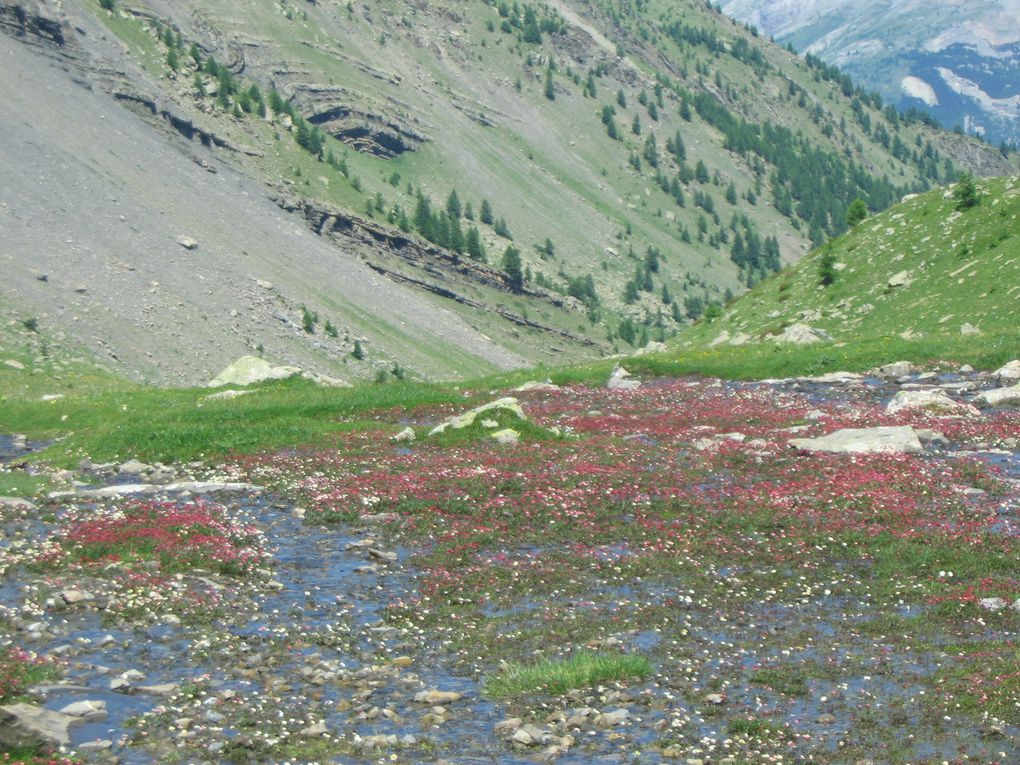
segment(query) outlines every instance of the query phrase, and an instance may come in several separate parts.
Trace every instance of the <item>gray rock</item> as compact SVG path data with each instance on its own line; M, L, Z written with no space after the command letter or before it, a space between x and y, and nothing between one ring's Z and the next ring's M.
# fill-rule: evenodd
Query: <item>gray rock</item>
M5 366L17 370L24 370L26 365L14 359L5 359L3 362Z
M1020 381L1020 360L1013 360L993 372L993 376L1002 381Z
M827 385L840 384L847 384L851 385L861 383L864 378L862 375L845 371L836 371L817 376L797 378L798 382L802 382Z
M513 389L516 392L526 392L536 390L549 391L554 390L558 390L560 387L548 381L544 382L532 381L528 381Z
M978 410L973 406L953 400L942 389L928 389L926 390L902 390L898 392L886 407L886 412L892 414L904 410L922 409L927 410L933 410L938 413L958 415L979 415Z
M898 378L908 376L914 373L916 370L915 366L909 361L898 361L893 363L885 364L871 371L878 376L892 378Z
M107 714L106 702L101 700L83 700L71 703L59 710L61 714L77 717L89 720L101 720L106 718Z
M397 434L393 436L391 440L398 443L413 442L416 436L414 431L411 427L407 427Z
M853 429L844 429L816 438L790 439L790 445L801 450L815 452L842 453L920 453L924 451L916 431L911 426L881 426L873 428Z
M154 468L150 465L135 459L131 459L118 466L117 473L135 475L151 472Z
M630 716L629 710L622 708L605 713L596 718L596 724L600 727L611 727L622 724L628 720Z
M909 286L913 281L911 271L901 271L889 278L887 283L888 287L895 288Z
M797 323L785 328L781 334L769 336L769 340L779 343L798 345L804 345L827 341L833 339L828 334L822 331L811 327L805 324Z
M458 430L471 426L481 414L488 413L502 412L511 414L522 420L527 420L522 408L515 397L504 397L475 408L457 416L451 418L436 426L429 432L430 436L442 433L449 429Z
M633 390L639 388L641 384L639 380L632 379L629 372L621 366L617 366L612 372L605 386L611 390Z
M1020 403L1020 384L1011 387L994 389L977 394L973 400L980 405L993 407L1007 404Z
M70 742L69 729L70 725L81 721L78 717L48 710L30 704L19 703L0 706L0 748L32 748L50 746L68 746Z
M177 238L177 243L186 250L192 251L198 248L198 242L192 238L182 235Z
M974 336L982 334L981 330L977 327L967 322L962 325L960 331L961 335L968 336Z
M984 598L979 601L979 605L983 608L994 613L1006 608L1008 604L1007 601L999 597L993 597L989 598Z
M301 730L299 735L306 737L318 737L327 734L329 730L324 721L320 721Z
M96 751L104 751L112 748L113 744L112 740L102 739L91 741L80 743L76 748L77 750L85 752Z
M445 704L457 701L462 698L462 694L454 691L441 691L434 688L416 693L413 700L418 703L422 703L432 705Z
M253 356L244 356L226 367L212 380L208 383L206 387L218 387L229 384L245 386L266 381L286 379L302 373L300 368L292 366L274 366L264 359Z
M60 597L66 604L71 605L78 603L89 598L89 594L79 589L69 589L61 592Z
M148 695L160 697L170 697L177 693L180 687L178 683L166 683L157 685L141 686L134 688L136 692Z

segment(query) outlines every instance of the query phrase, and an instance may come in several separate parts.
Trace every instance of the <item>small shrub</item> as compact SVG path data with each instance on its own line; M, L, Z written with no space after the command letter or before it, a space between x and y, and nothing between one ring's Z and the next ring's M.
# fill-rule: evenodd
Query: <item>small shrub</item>
M973 176L968 173L964 173L959 179L953 192L956 203L955 209L961 212L976 206L980 203L980 199Z
M836 261L836 257L834 253L830 251L826 251L821 257L819 261L819 281L822 286L827 287L833 284L836 280L838 273L835 268Z
M366 355L360 342L360 340L356 340L351 355L354 359L359 360L359 361L364 359Z
M33 332L38 332L38 321L35 317L30 317L21 321L22 326L28 331Z

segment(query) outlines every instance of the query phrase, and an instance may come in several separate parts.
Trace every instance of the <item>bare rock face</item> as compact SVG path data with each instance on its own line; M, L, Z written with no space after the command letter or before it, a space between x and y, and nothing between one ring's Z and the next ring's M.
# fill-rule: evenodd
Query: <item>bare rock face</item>
M418 148L428 140L427 136L411 125L404 119L382 109L366 108L364 95L350 92L343 88L329 85L301 84L293 87L292 100L307 117L308 121L360 152L388 159Z
M39 43L54 44L61 47L67 45L72 39L70 24L59 9L58 4L45 0L18 0L14 2L0 2L0 28L19 37L26 38L36 38Z

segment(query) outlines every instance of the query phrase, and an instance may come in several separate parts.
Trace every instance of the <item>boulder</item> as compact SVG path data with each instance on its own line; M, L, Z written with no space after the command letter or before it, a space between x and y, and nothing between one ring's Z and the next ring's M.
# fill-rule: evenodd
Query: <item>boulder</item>
M877 376L896 379L896 378L905 377L915 373L916 369L914 365L908 361L898 361L883 365L872 370L872 374Z
M811 344L831 340L831 337L826 333L822 331L801 323L797 323L785 328L781 334L777 335L773 335L768 338L774 342L799 345Z
M197 249L199 245L197 241L190 237L181 235L177 239L177 243L186 250L193 250Z
M17 703L0 707L0 748L31 748L59 746L66 746L70 745L69 725L81 721L79 717L44 709L30 704Z
M639 388L641 384L639 380L631 379L630 374L624 367L618 366L612 372L605 386L611 390L633 390Z
M1012 360L994 372L992 375L1001 381L1020 381L1020 360Z
M889 278L887 283L888 287L893 288L908 286L913 281L911 273L908 271L901 271Z
M974 401L979 405L994 407L1009 404L1020 404L1020 384L1014 386L1005 388L1001 388L985 391L976 395Z
M264 359L253 356L244 356L223 369L215 378L208 383L206 387L218 387L230 384L244 386L270 380L286 379L301 373L299 368L291 366L274 366Z
M639 356L656 353L661 353L667 351L668 347L665 343L657 341L651 341L645 346L637 350L634 355Z
M822 437L793 439L789 440L790 446L809 452L845 453L920 453L924 450L916 431L911 426L880 426L880 427L857 429L842 429Z
M898 392L886 407L886 412L892 414L903 410L920 409L933 411L942 414L965 415L979 415L978 411L974 406L953 400L941 389L923 389L921 390L902 390Z
M486 413L507 412L526 422L527 419L517 399L513 397L504 397L483 405L451 418L436 426L429 432L429 436L436 435L444 432L448 429L458 430L471 426L481 414Z
M960 331L961 335L968 336L974 336L982 334L980 329L966 321L961 327Z
M414 431L411 427L405 427L403 430L391 437L391 440L397 443L414 442L416 435Z

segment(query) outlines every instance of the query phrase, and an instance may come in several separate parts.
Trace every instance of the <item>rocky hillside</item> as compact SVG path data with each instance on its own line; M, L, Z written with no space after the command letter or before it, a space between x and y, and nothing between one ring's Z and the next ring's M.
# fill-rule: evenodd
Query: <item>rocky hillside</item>
M787 0L729 0L722 5L728 14L755 25L765 33L819 57L849 73L856 81L881 93L885 99L905 109L917 108L933 115L946 126L958 126L995 144L1003 143L1020 144L1020 4L1017 0L972 0L968 2L901 0L897 2L850 2L846 0L815 0L806 3Z
M976 183L976 204L968 206L960 185L914 197L882 214L859 222L848 234L835 240L737 300L719 318L703 322L690 333L687 343L720 346L775 342L825 343L835 348L850 340L870 339L877 344L896 337L919 342L932 338L961 337L985 344L998 337L1014 346L1020 330L1020 315L1015 308L1020 294L1020 241L1016 238L1020 216L1020 177Z
M961 167L980 174L1008 174L1017 159L886 108L820 61L804 62L701 3L393 3L377 0L342 5L285 1L244 8L211 0L73 0L57 2L0 2L6 105L0 120L2 250L5 287L0 302L14 344L77 346L135 379L203 383L233 359L248 352L346 380L399 376L452 377L529 364L587 358L660 339L844 229L846 207L859 196L875 211L910 193L953 179Z

